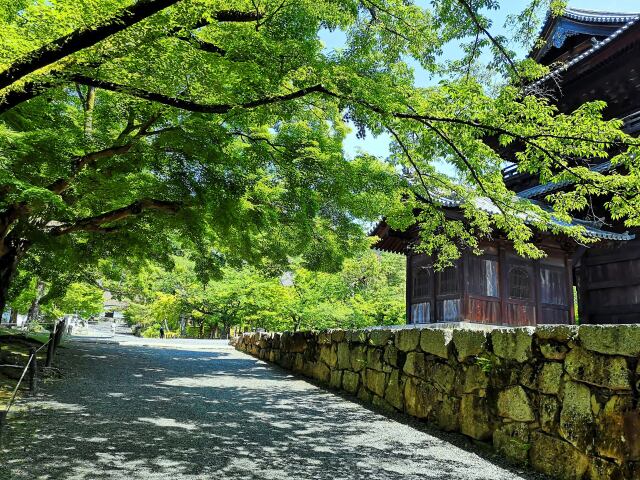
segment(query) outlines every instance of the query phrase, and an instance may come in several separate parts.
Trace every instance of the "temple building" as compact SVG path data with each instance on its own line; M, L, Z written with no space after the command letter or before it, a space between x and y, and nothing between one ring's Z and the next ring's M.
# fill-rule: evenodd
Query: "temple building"
M567 237L540 232L533 242L548 254L541 261L519 257L507 240L498 235L480 242L484 253L480 257L466 251L452 267L439 271L433 270L433 258L414 252L413 247L418 241L418 226L396 232L382 220L371 233L380 238L375 248L407 255L407 322L416 324L439 322L468 322L515 326L575 323L574 286L578 300L578 316L580 323L640 323L640 240L635 237L640 231L628 231L621 223L609 219L603 206L607 199L601 198L595 208L596 217L606 219L606 229L602 221L576 218L573 222L585 226L585 234L598 241L586 247L578 245ZM560 111L569 112L588 100L604 100L607 104L604 117L624 119L624 130L632 134L640 133L640 14L598 12L568 8L562 16L547 19L542 29L542 46L532 51L529 56L552 68L552 72L532 85L553 94ZM541 202L551 193L572 188L569 183L540 183L535 175L519 173L516 165L510 165L502 171L506 185L520 197ZM446 200L443 206L448 217L460 218L460 211L456 202ZM614 168L608 160L592 163L593 170L605 173ZM493 207L487 203L486 209L490 214Z

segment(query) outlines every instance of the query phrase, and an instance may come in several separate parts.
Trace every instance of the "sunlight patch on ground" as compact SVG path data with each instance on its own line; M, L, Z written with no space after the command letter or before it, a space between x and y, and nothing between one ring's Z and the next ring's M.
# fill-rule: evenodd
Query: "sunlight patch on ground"
M137 420L140 422L150 423L156 426L164 428L178 428L187 430L192 431L199 429L199 426L193 423L189 422L179 422L174 419L158 417L159 418L151 418L139 417Z
M257 378L233 376L229 375L216 375L214 376L202 375L190 377L178 377L160 382L159 384L165 386L187 388L227 388L231 385L235 388L243 389L268 390L306 391L317 388L301 380L295 380L284 382L280 379Z

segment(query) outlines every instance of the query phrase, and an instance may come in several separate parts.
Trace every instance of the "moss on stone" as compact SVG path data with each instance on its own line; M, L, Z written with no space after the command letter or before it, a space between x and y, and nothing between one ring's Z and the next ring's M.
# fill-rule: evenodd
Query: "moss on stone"
M458 329L453 331L452 340L456 350L458 360L461 362L471 357L475 357L486 350L487 336L486 331L465 329Z
M569 353L566 358L564 363L566 371L574 380L614 390L631 391L631 372L628 368L625 358L620 356L607 356L591 352L579 347L575 347Z
M448 359L449 347L452 336L451 330L426 328L422 330L420 337L420 347L423 352L432 354L440 357L444 359Z
M533 338L531 329L525 328L514 328L516 329L495 330L491 332L491 337L493 348L493 353L497 356L504 359L523 363L532 357L532 342Z
M619 355L635 357L640 356L640 325L584 325L579 328L578 337L583 347L589 350L609 355Z
M520 386L514 386L502 391L498 395L497 406L498 414L502 417L508 418L520 422L530 422L535 421L535 415L533 411L530 399L524 389Z

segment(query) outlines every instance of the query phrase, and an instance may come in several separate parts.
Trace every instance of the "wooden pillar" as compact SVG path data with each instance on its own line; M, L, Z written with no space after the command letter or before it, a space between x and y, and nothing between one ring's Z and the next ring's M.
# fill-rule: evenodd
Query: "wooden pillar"
M500 307L500 324L502 325L509 324L507 317L507 298L508 294L507 289L507 278L508 274L507 270L506 251L504 242L499 242L498 247L498 277L499 285Z
M52 366L53 359L55 352L55 323L54 323L50 332L48 345L47 346L47 355L45 365L47 368Z
M542 306L541 271L541 265L539 260L535 260L533 263L533 275L535 311L534 325L544 323L545 319L542 316Z
M30 395L35 395L37 390L37 352L36 348L30 348L30 354L31 360L29 366L29 385Z
M565 253L565 268L567 281L567 285L568 311L568 318L569 324L575 324L575 307L574 303L573 278L573 271L572 260L569 255Z
M437 303L438 305L437 293L438 283L439 285L438 277L438 273L433 265L433 257L429 257L432 264L432 294L431 317L431 322L435 324L438 320L437 313L438 315L438 310Z
M406 300L406 323L409 324L413 322L413 320L411 317L411 307L412 283L412 269L411 265L412 261L412 257L407 253L406 260L406 290L405 294Z
M55 334L54 343L55 341L55 346L56 348L60 345L62 337L63 336L66 325L66 320L62 320L62 321L58 323Z

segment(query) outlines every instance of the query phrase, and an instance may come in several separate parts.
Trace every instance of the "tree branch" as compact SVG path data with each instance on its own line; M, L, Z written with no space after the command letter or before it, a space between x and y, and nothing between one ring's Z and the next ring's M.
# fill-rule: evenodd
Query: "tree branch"
M75 157L72 161L72 172L70 176L66 178L60 178L49 184L46 188L52 192L57 194L61 194L68 188L70 184L82 169L95 162L101 159L128 153L134 143L129 143L121 146L115 146L97 151L91 152L82 156Z
M172 97L156 92L152 92L136 87L132 87L103 80L95 79L81 75L76 74L69 77L69 79L78 83L97 87L106 90L122 93L146 100L193 112L202 113L222 114L227 113L234 108L241 108L250 109L297 99L313 93L321 93L332 95L334 94L319 84L297 90L288 94L266 97L248 102L233 104L203 104L184 99Z
M484 26L477 17L477 14L466 0L457 0L462 5L477 28L482 31L495 47L498 49L508 66L520 81L524 84L516 65L511 57L504 47Z
M8 68L0 73L0 89L5 88L25 76L81 50L90 47L107 38L129 27L174 4L180 0L142 0L132 6L122 9L103 23L93 28L82 27L43 46L19 58Z
M217 54L221 56L225 56L226 52L223 48L211 43L200 39L192 34L180 34L175 37L181 40L187 42L192 46L198 49L206 52L213 53Z
M137 216L148 210L156 210L173 214L179 210L182 204L178 202L150 199L140 199L127 206L94 216L80 219L70 224L56 226L50 229L49 233L55 236L59 236L80 231L107 233L117 230L117 226L105 226L105 224L112 223L133 216Z

